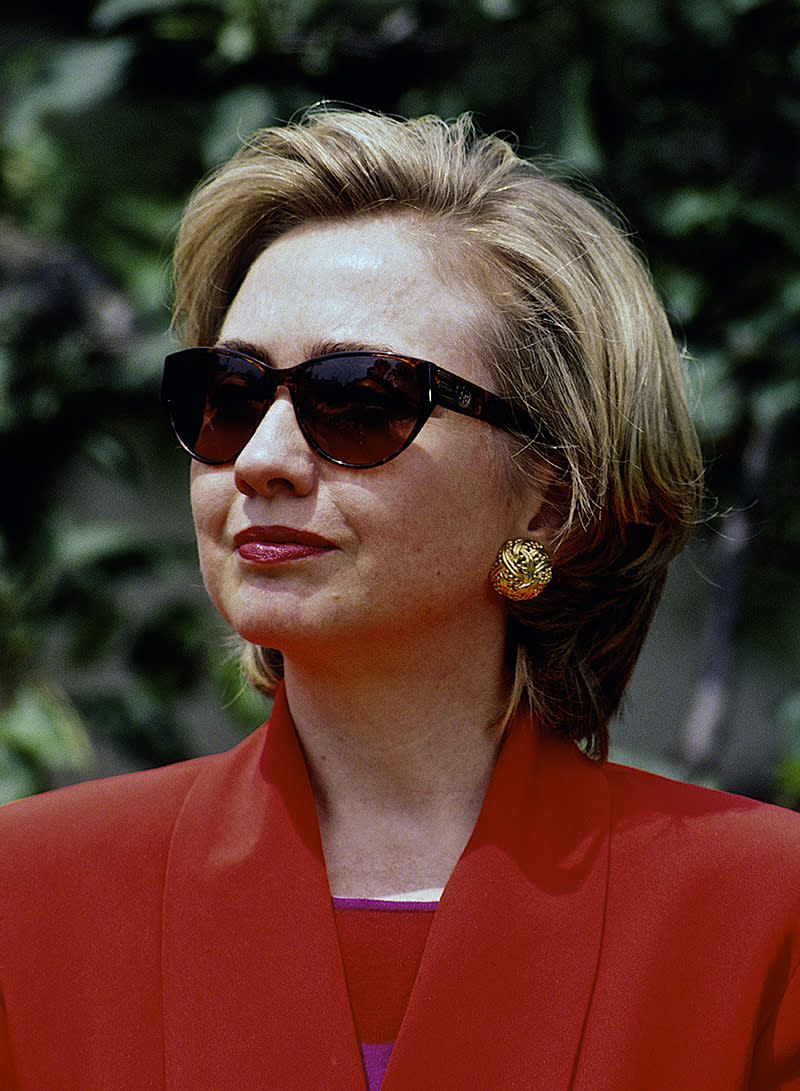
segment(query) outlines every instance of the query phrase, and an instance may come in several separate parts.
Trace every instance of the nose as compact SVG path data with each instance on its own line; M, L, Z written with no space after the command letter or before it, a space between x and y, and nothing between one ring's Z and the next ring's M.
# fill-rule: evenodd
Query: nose
M300 495L309 495L316 481L317 469L316 457L299 429L289 393L286 388L279 388L274 401L262 419L253 435L236 460L234 466L236 488L246 496L269 495L281 490L287 490Z

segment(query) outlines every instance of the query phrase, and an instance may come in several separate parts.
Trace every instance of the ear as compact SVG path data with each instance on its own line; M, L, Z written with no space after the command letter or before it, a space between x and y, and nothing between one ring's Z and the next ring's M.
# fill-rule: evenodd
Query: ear
M542 460L537 468L534 480L527 486L527 503L523 505L521 514L524 524L519 535L539 542L552 556L568 516L570 496L570 486L559 468Z

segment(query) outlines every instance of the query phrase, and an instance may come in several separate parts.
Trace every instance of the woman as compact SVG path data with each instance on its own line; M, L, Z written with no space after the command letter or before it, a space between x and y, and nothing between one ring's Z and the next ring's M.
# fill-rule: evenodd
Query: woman
M587 202L520 159L501 139L476 138L467 120L402 122L368 114L316 111L298 124L264 131L194 196L176 254L177 313L186 349L167 358L163 392L177 436L192 456L191 496L203 574L212 602L243 639L251 681L275 698L271 722L230 753L45 796L3 809L0 971L4 1005L4 1086L19 1088L316 1088L779 1089L800 1088L800 822L795 814L608 764L607 730L634 664L670 563L698 518L701 465L685 402L680 359L647 277L621 232Z

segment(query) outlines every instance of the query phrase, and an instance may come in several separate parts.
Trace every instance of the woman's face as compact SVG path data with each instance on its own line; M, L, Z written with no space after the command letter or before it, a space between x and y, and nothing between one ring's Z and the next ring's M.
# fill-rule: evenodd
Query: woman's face
M483 641L503 642L506 608L490 589L486 575L503 540L524 534L540 500L511 492L503 462L502 434L485 423L437 408L410 447L390 462L372 469L346 469L325 461L308 447L298 428L287 392L283 389L234 465L215 467L193 463L191 493L202 572L210 595L219 612L249 641L281 650L287 658L353 663L359 655L376 664L383 649L395 651L477 647ZM286 367L333 349L382 349L429 360L492 390L492 377L478 359L482 304L465 284L446 282L413 226L401 217L299 227L275 240L254 262L225 319L219 342L245 341L276 367Z

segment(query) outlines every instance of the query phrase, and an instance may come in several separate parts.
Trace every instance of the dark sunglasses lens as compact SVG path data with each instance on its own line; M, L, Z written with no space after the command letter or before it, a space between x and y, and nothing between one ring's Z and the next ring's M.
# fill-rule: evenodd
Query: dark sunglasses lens
M387 461L402 450L416 430L424 400L424 386L413 363L406 360L377 355L338 355L309 362L297 376L292 392L296 415L307 437L320 452L339 463L356 467L374 466Z
M174 430L183 445L200 460L217 465L234 461L253 435L274 397L275 384L270 382L268 374L248 360L221 352L206 350L189 350L168 358L165 373L164 388Z

